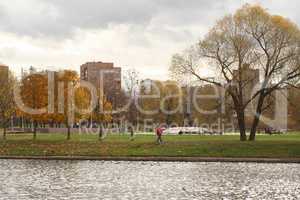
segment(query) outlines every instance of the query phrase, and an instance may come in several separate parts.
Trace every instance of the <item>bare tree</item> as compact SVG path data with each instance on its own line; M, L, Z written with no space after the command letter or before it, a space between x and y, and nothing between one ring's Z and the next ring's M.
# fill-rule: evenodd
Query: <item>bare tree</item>
M125 90L129 92L131 94L136 89L140 82L140 74L137 70L133 69L129 69L125 71L124 77L125 87L126 87Z
M138 91L140 83L140 74L137 70L133 69L130 69L126 71L125 70L124 79L126 93L128 94L129 101L131 101L131 103L128 109L127 114L127 119L128 119L132 122L130 123L136 124L138 119L138 111L135 105L134 106L135 99L136 99L138 95Z
M255 112L250 133L249 140L255 140L257 126L264 108L265 99L275 91L285 87L289 84L295 84L300 75L299 60L300 53L299 49L300 39L300 32L297 26L284 17L269 14L267 11L259 6L246 4L233 15L229 15L218 21L205 37L196 45L182 54L174 55L170 71L178 77L188 74L192 75L201 81L225 88L232 100L234 109L237 117L241 141L247 140L245 124L245 112L247 107L250 103L255 105ZM198 70L205 65L212 67L215 71L215 78L208 78L204 76ZM257 76L249 75L248 71L259 70L259 75L262 81L257 86L255 90L248 91L257 80Z

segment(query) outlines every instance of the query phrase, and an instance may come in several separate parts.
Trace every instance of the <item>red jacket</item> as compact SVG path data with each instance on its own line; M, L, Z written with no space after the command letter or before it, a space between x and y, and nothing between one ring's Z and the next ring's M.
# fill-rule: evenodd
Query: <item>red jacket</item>
M157 128L156 130L156 134L157 136L161 136L163 133L164 129L162 128Z

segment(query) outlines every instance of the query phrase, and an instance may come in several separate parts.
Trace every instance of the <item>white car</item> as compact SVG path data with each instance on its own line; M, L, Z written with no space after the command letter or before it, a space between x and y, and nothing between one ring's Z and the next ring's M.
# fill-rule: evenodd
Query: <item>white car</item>
M167 134L176 135L180 134L178 135L185 134L211 134L212 132L205 128L199 127L170 127L172 128L168 128L162 133Z

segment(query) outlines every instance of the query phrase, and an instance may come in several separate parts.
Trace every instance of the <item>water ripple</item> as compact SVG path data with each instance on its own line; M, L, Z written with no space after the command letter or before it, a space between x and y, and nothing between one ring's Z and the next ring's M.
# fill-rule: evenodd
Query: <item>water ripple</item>
M84 161L60 161L0 160L0 199L80 199L146 199L166 199L170 200L175 199L213 199L300 199L300 165L294 164L266 164L244 163L200 163L158 162L118 162Z

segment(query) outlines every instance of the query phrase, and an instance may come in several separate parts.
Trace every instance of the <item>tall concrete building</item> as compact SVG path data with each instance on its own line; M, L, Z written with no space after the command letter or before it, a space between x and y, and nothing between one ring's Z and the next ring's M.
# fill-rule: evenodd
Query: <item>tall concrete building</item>
M97 62L88 62L80 66L80 75L81 79L87 81L91 83L98 89L103 89L103 91L107 98L114 104L117 102L116 98L121 91L121 68L119 67L115 67L113 63Z

